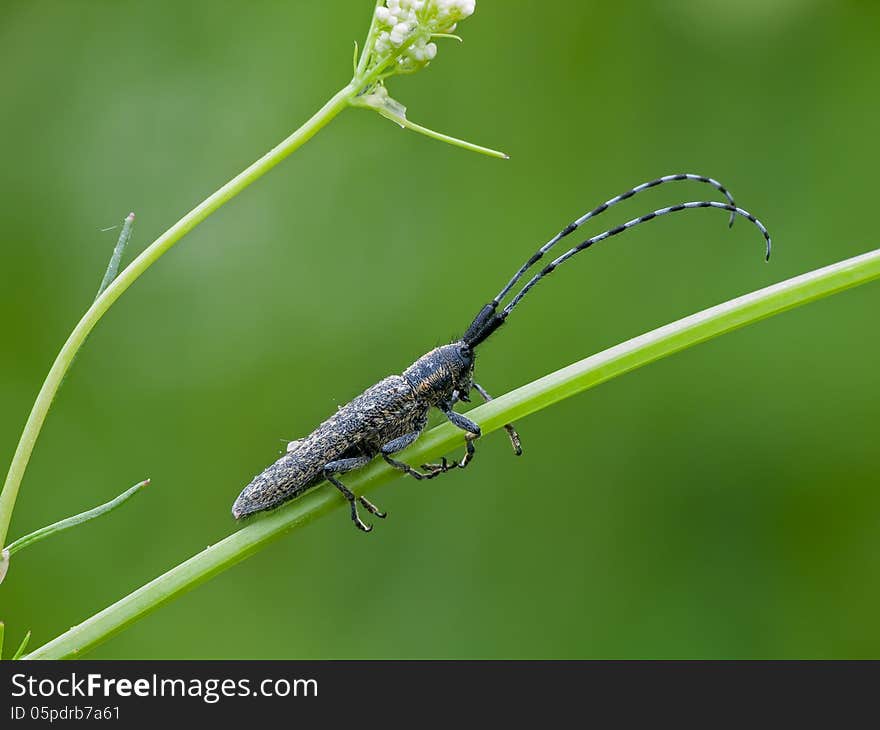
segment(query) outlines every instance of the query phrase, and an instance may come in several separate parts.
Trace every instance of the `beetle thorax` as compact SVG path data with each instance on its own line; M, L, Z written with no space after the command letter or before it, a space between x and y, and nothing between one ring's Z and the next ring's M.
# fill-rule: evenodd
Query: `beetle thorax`
M457 342L434 349L424 355L403 372L403 376L415 390L417 396L432 404L450 401L455 390L466 393L471 389L474 363L473 351L462 342Z

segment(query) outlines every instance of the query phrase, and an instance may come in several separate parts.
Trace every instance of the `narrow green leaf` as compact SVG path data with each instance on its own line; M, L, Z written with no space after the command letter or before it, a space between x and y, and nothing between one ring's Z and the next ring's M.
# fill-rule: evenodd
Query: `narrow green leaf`
M113 499L92 509L67 518L39 529L18 539L4 549L0 558L0 583L4 579L10 557L22 549L52 535L97 518L110 512L117 508L139 491L150 484L150 480L146 479L138 483Z
M387 89L381 84L370 93L354 98L351 102L352 106L370 109L402 127L415 131L428 137L434 139L475 152L500 159L510 159L506 153L479 145L432 130L409 120L406 115L406 107L398 101L389 96Z
M397 117L390 114L387 114L380 110L380 114L406 128L442 142L484 155L500 159L509 159L509 155L501 151L479 145L433 130L411 121L405 117Z
M117 241L98 291L95 298L99 297L112 281L116 278L124 251L132 235L135 214L132 211L124 220L121 232Z
M21 643L16 651L11 658L13 661L18 659L22 657L26 649L30 639L31 635L31 631L29 630L24 637Z

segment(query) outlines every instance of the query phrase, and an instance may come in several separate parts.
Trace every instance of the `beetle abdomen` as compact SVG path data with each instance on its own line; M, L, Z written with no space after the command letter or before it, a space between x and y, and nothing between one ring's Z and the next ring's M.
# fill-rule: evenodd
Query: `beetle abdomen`
M243 489L233 505L232 514L237 519L256 512L273 508L293 498L322 481L324 465L342 457L346 452L364 445L359 451L372 457L377 451L375 444L382 442L385 434L395 434L403 425L413 421L413 408L417 405L411 385L401 375L392 375L372 386L336 412L297 444L296 449L285 454L259 474Z

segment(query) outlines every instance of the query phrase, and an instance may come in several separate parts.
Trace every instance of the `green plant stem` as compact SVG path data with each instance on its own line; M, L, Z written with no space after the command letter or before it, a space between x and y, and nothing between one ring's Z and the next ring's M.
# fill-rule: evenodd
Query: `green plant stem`
M880 253L879 249L745 295L677 321L582 360L532 382L468 412L486 434L563 399L639 367L719 335L826 296L880 278ZM250 555L295 528L344 504L337 491L324 485L309 492L279 510L257 517L243 528L177 566L29 654L27 659L56 659L74 657L94 647L148 613ZM399 456L404 461L418 464L462 446L462 433L447 422L426 434ZM380 461L353 475L348 485L361 494L401 474Z
M375 12L376 8L383 4L383 0L376 0L373 13L371 17L371 24L358 62L355 69L355 77L363 77L365 73L367 64L375 39L377 31L377 20Z
M190 231L223 205L282 161L318 132L346 107L360 88L349 83L337 93L303 125L270 151L220 188L188 213L152 243L108 285L79 321L58 354L40 390L21 435L0 496L0 546L4 545L21 482L36 441L55 395L72 361L88 335L110 306L155 262Z

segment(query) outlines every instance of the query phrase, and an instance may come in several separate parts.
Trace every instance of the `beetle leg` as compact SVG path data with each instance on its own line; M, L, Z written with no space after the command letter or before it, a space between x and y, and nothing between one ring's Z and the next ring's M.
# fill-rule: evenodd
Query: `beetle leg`
M385 518L388 514L381 511L363 496L357 496L340 481L332 475L336 473L344 473L367 465L371 459L365 456L343 459L327 463L324 467L324 475L343 495L349 502L351 510L351 518L357 528L369 533L373 528L361 520L357 510L356 501L360 502L362 506L377 517Z
M442 403L437 406L453 424L460 429L466 432L466 438L471 439L475 439L481 437L481 430L479 426L465 416L454 411L451 405Z
M450 463L444 456L441 460L441 463L430 463L422 464L420 467L431 472L433 476L458 468L465 468L471 461L475 453L475 448L473 444L473 439L469 433L466 437L466 452L461 461L453 460Z
M449 463L444 457L439 464L423 464L422 468L430 472L434 476L456 468L465 468L472 459L475 453L473 441L481 435L481 430L478 425L466 417L452 410L452 405L448 403L437 406L455 426L465 431L466 447L466 453L459 463L456 459Z
M522 453L521 440L516 430L512 424L505 424L504 427L507 432L513 448L515 455L520 456ZM479 384L474 382L473 386L484 400L487 402L493 400L492 396Z
M434 478L439 472L431 471L428 473L423 473L403 462L391 458L391 454L393 454L403 450L415 441L421 433L420 431L415 431L395 439L380 447L380 453L385 461L395 468L400 470L418 480Z

